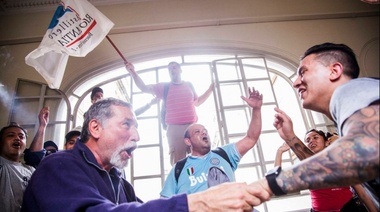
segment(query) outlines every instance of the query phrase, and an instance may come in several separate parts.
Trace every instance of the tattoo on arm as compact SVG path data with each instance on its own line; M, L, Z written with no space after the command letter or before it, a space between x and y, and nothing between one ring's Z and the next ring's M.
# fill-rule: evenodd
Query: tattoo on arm
M313 189L327 187L333 187L346 186L368 181L374 179L379 176L379 104L361 109L349 117L344 124L343 132L343 136L337 140L327 148L312 157L305 160L299 164L283 171L276 180L285 192L291 193L306 189Z
M315 154L299 139L299 138L295 136L289 141L287 141L287 143L292 150L300 160L303 160Z

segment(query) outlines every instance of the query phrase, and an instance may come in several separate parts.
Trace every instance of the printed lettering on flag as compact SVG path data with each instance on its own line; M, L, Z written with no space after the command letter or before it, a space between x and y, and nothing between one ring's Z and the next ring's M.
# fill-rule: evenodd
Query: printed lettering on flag
M35 68L44 78L47 82L50 88L59 88L61 83L69 56L84 57L98 45L99 45L114 25L111 21L86 0L61 0L45 34L38 48L27 55L25 59L26 63L27 64Z

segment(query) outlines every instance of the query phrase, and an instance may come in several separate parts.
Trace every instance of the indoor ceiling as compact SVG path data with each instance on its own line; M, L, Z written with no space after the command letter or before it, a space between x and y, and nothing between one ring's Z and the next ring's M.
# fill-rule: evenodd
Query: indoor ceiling
M56 8L60 1L61 0L0 0L0 15L3 14L17 14L33 12L37 12L53 10ZM88 0L89 2L95 6L125 3L135 2L148 1L158 1L156 0Z
M11 14L19 14L33 12L37 12L53 10L58 4L61 0L0 0L0 15ZM159 1L157 0L87 0L92 4L96 6L103 5L117 4L124 3L136 2L147 1ZM357 0L362 1L371 4L379 4L379 0Z

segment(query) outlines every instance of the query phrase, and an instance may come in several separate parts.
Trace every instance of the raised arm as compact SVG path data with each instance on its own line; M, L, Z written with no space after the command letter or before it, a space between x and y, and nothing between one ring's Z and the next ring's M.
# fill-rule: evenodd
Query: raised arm
M215 83L211 83L209 87L205 92L205 93L198 97L196 101L194 103L195 106L199 106L205 102L211 94L212 93L215 86Z
M313 189L327 187L349 186L374 179L379 176L378 168L379 166L379 105L373 105L356 112L344 123L343 133L345 136L341 137L323 151L322 151L294 167L281 173L277 179L277 181L284 191L293 192L305 189Z
M43 158L45 154L45 150L43 149L43 145L45 138L45 133L46 129L49 119L49 107L45 107L43 108L42 108L38 116L39 120L39 126L30 146L30 148L25 150L24 153L24 160L26 164L34 167L35 169L39 164L40 162Z
M136 116L138 116L142 114L148 110L149 109L150 109L153 104L155 104L160 101L160 99L156 97L157 98L154 98L149 102L143 106L139 108L137 108L134 112Z
M362 109L356 112L349 118L346 121L343 128L343 133L345 136L341 137L328 147L322 151L292 167L287 168L281 172L275 180L283 192L288 193L298 192L305 189L314 189L332 187L348 186L373 180L379 177L379 124L379 104ZM269 200L273 193L269 188L268 181L264 178L250 184L249 186L256 191L255 196L259 198L261 203Z
M127 62L126 61L125 66L127 70L130 74L134 81L136 85L141 91L145 93L149 93L154 94L154 91L152 87L151 86L147 86L139 76L135 70L135 69L132 63Z
M281 166L282 162L282 157L283 153L289 150L290 149L289 145L285 142L277 149L274 165L275 166Z
M281 138L285 141L300 160L303 160L315 154L296 136L293 130L293 126L291 118L284 112L278 108L275 108L276 113L275 116L274 126L277 130Z
M376 206L372 200L366 192L361 184L357 184L352 186L350 186L354 189L361 201L365 206L367 208L368 212L378 212Z
M240 97L252 108L252 112L251 119L247 133L242 140L238 141L236 144L237 149L241 155L242 156L246 154L257 142L261 133L262 124L261 113L261 109L263 101L263 96L257 91L253 88L252 87L252 92L250 88L249 91L249 98L242 96Z
M29 149L32 152L40 151L43 150L43 145L45 136L45 132L49 119L49 107L46 107L42 108L38 116L39 122L39 126L37 131L33 139Z

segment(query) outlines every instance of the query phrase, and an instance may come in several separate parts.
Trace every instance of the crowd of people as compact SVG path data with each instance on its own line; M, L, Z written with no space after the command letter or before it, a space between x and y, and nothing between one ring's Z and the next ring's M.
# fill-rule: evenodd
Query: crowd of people
M211 150L211 140L205 127L197 122L197 116L194 107L202 104L213 93L214 83L199 98L190 82L182 81L180 64L173 62L168 65L171 82L146 85L138 75L131 63L126 63L126 68L140 89L155 96L149 104L154 104L161 100L166 111L165 120L170 151L172 168L166 180L161 193L162 198L144 202L136 196L133 186L122 177L120 170L127 166L140 138L137 128L136 112L130 103L114 98L103 98L103 90L98 87L94 88L91 94L92 105L85 114L83 125L74 128L65 135L64 151L59 151L58 146L52 141L44 142L46 129L49 119L49 107L43 107L38 115L39 126L29 147L26 149L27 130L16 123L11 123L0 130L0 194L1 198L0 211L112 211L120 210L143 211L252 211L257 206L274 197L310 189L312 201L311 211L379 211L379 79L359 77L359 67L354 51L344 44L324 43L310 47L301 58L293 86L298 92L303 108L322 113L332 120L336 125L337 135L328 136L315 128L306 133L304 143L294 133L291 118L283 111L276 107L274 125L285 144L279 148L274 169L266 173L265 177L251 183L235 182L234 173L242 157L257 144L261 131L261 107L263 103L263 96L253 88L249 89L247 97L241 96L251 110L251 121L245 136L239 141ZM293 166L281 167L281 154L290 149L296 154L300 161ZM25 162L20 162L23 155Z

